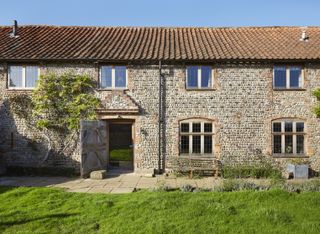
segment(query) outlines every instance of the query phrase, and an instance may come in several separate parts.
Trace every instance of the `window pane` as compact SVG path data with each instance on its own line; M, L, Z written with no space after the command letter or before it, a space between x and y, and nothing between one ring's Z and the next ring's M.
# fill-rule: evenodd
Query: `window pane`
M281 123L273 123L273 132L281 132Z
M297 67L290 67L290 87L293 88L297 88L301 87L301 68Z
M297 135L297 154L303 154L304 152L304 136L302 135Z
M204 132L210 132L211 134L212 130L212 123L204 123Z
M211 74L212 70L210 66L202 66L201 69L201 87L205 87L207 88L211 87L211 79L212 75Z
M273 153L281 153L281 135L274 135L273 138Z
M293 153L293 136L291 135L285 135L285 153Z
M201 153L201 137L199 136L192 136L192 142L193 152L191 153Z
M10 76L10 80L9 87L23 87L22 80L22 66L10 66L9 71Z
M189 153L189 136L181 136L180 139L180 152L183 153Z
M187 87L196 88L198 87L198 67L196 66L188 66L187 69Z
M304 123L302 122L297 122L296 125L296 132L304 132Z
M285 122L285 132L292 132L293 130L293 126L292 122Z
M204 136L204 153L212 153L212 136Z
M26 87L35 87L36 85L36 83L38 79L38 67L36 66L27 66L26 69L26 78L25 76L26 82Z
M274 87L277 88L286 88L286 67L274 67Z
M192 126L192 132L201 132L201 123L194 123L192 124L193 128Z
M126 87L126 67L124 66L115 66L115 87Z
M112 67L110 66L104 66L102 67L101 68L101 88L105 88L109 87L108 88L112 87Z
M182 123L181 126L181 132L189 132L189 123Z

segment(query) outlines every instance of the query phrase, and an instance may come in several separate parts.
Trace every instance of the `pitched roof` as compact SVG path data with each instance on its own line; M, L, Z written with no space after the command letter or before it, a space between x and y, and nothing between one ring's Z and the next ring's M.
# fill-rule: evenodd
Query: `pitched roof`
M174 28L152 27L93 27L71 26L19 26L17 39L9 36L13 28L4 25L0 29L0 60L77 60L136 61L143 60L202 61L230 60L320 60L320 27L310 27L306 28L294 27L251 27L229 28L196 28L190 27ZM307 32L308 41L299 41L303 30Z

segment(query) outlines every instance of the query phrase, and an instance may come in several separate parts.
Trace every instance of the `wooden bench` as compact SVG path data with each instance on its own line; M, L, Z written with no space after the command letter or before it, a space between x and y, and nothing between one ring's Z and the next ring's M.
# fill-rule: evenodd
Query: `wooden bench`
M187 157L185 156L183 157L177 157L172 160L172 166L175 171L184 172L189 172L190 179L191 177L192 179L194 172L210 172L210 174L216 177L219 175L221 167L221 163L218 159L210 157L201 157L191 156Z

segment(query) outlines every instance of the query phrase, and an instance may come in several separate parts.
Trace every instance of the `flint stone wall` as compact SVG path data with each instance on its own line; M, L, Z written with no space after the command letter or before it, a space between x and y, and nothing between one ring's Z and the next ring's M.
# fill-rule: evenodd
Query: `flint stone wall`
M304 90L298 91L274 91L272 87L273 69L273 64L215 64L215 79L214 90L202 91L196 91L186 90L185 77L186 67L181 65L164 66L163 71L165 75L165 138L166 145L165 156L166 169L170 170L172 163L179 154L179 121L190 118L199 117L213 120L215 128L215 157L219 159L224 163L235 164L259 161L262 157L281 165L289 159L275 159L272 155L271 121L278 118L300 118L305 121L307 137L306 142L306 153L314 170L320 170L320 122L311 111L316 102L311 93L316 87L320 87L320 64L306 64ZM106 100L117 92L121 95L128 96L140 109L139 115L121 117L135 120L134 128L135 132L134 165L136 173L150 171L158 166L158 113L159 71L157 65L128 65L128 89L123 92L96 89L101 100ZM46 148L45 144L37 141L39 133L29 130L23 121L12 114L7 103L7 95L18 95L21 91L7 90L7 64L0 64L0 148L4 153L7 165L12 166L38 166ZM99 66L92 64L41 64L40 68L41 74L53 72L60 74L67 72L73 72L81 74L87 74L98 82L99 76ZM61 157L52 157L44 166L79 168L80 155L77 149L72 155L65 155ZM125 104L113 101L114 109ZM112 117L101 116L102 119L107 119Z

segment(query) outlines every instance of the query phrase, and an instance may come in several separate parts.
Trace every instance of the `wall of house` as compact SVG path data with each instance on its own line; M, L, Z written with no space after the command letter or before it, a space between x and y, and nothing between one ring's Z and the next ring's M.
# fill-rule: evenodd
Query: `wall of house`
M320 87L320 66L307 64L305 68L305 91L274 91L272 86L273 72L273 64L217 64L215 70L215 90L205 91L189 91L185 89L185 66L176 67L167 72L166 81L167 89L166 96L167 142L167 152L166 156L168 166L174 162L179 153L178 143L179 135L179 121L187 118L198 117L212 119L215 123L215 155L226 164L232 164L260 162L262 157L282 166L290 159L275 159L272 155L271 121L278 118L300 118L305 120L307 136L306 143L306 153L311 162L312 167L316 170L320 170L320 120L312 113L312 109L316 102L311 93L316 87Z
M43 164L39 164L46 152L47 144L36 140L41 138L41 134L27 127L23 120L14 115L7 102L7 98L11 95L18 95L21 93L27 93L29 91L7 90L7 65L3 63L0 67L0 100L2 100L0 112L1 121L0 130L1 128L0 136L1 142L0 147L5 153L6 162L8 166L35 167L41 166L44 167L63 167L74 168L79 172L80 153L78 147L72 155L53 156ZM135 120L135 148L134 152L135 156L135 171L143 173L148 173L153 172L153 169L157 167L158 125L158 81L158 70L157 66L152 66L147 68L139 66L128 67L128 90L125 91L137 104L140 108L141 112L139 116L126 116L122 117ZM46 64L40 66L40 74L53 73L62 74L66 72L72 72L78 74L87 74L98 82L99 73L99 69L96 65L90 64ZM98 95L103 101L115 92L104 90L98 90ZM124 104L115 102L111 104L118 107ZM124 93L118 91L116 93Z
M320 120L316 118L311 111L316 101L311 94L313 89L320 86L320 65L307 64L305 70L305 91L276 91L272 90L273 64L215 64L215 89L206 91L189 91L185 89L185 66L179 65L164 66L166 93L165 91L166 107L166 165L168 170L179 154L179 121L188 118L198 117L212 119L215 124L215 156L225 163L231 164L253 162L265 157L282 165L284 159L273 160L271 153L271 120L286 117L292 117L305 119L307 135L307 154L312 163L312 167L316 170L320 170ZM124 92L140 107L140 114L136 116L127 116L135 120L135 158L134 163L136 172L151 172L158 164L158 89L159 75L158 66L152 65L129 65L128 70L128 89ZM46 146L33 147L38 133L28 131L22 120L13 116L6 104L6 96L18 92L6 90L7 73L5 64L0 64L0 146L4 151L8 165L21 166L37 166ZM93 79L98 80L99 74L99 69L97 65L89 64L46 64L41 66L41 74L49 72L63 73L67 71L90 75ZM79 168L80 157L78 150L73 154L58 158L52 158L47 162L47 166ZM99 96L105 100L113 91L99 91ZM122 105L116 102L111 105ZM10 139L13 132L14 140Z

